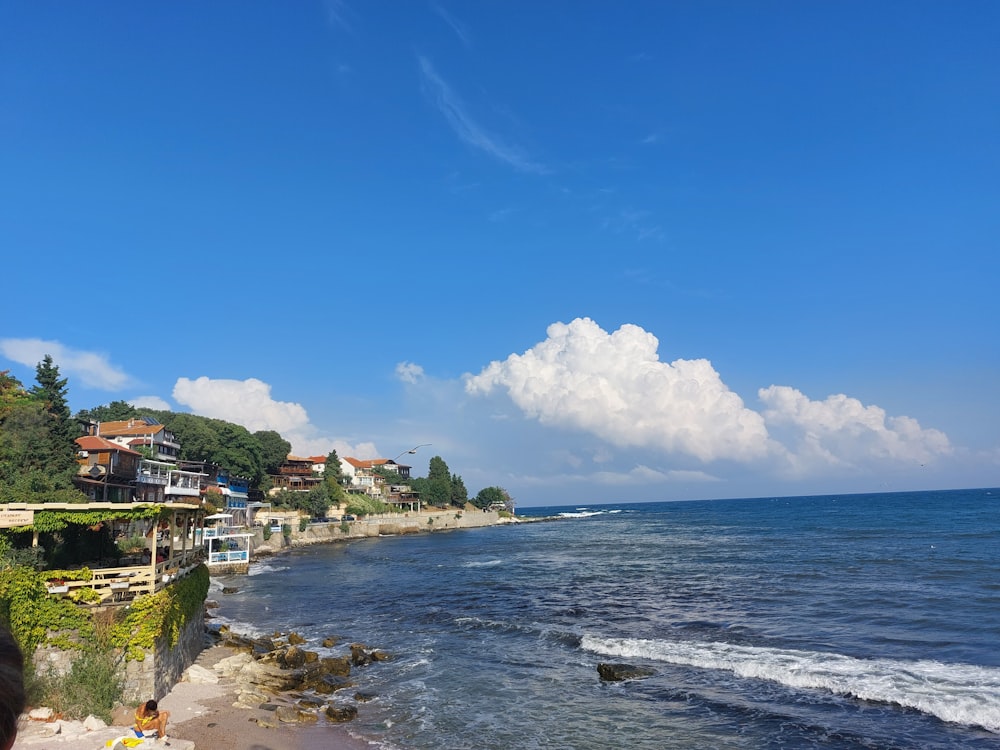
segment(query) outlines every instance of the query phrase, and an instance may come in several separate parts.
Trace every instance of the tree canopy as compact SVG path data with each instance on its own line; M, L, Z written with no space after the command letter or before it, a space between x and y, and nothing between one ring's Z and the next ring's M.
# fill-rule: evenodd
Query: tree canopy
M277 474L280 467L286 460L291 451L291 443L281 437L278 432L271 430L265 430L252 433L260 445L262 453L263 472L267 474Z
M58 369L48 356L37 368L38 384L27 392L20 382L5 372L0 374L0 495L4 502L85 502L85 496L73 487L72 478L76 469L76 446L73 441L77 434L66 404L66 380L59 377Z

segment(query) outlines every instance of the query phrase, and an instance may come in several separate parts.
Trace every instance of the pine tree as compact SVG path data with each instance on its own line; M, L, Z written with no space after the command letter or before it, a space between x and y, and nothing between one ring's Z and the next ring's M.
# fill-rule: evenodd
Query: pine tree
M74 441L81 433L78 423L72 419L67 400L67 379L60 377L58 366L54 365L51 355L45 355L44 360L36 366L36 385L29 390L31 398L42 407L48 416L44 438L34 443L33 449L38 459L46 469L53 486L57 488L68 488L72 486L71 479L76 469L76 445Z

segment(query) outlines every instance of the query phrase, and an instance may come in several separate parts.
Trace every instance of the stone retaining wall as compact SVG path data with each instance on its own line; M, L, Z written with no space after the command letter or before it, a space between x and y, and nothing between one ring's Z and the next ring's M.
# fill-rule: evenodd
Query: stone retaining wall
M275 532L266 542L261 530L257 528L252 547L254 555L272 553L292 547L362 538L492 526L507 523L496 511L471 510L454 508L447 510L438 510L403 513L382 514L364 517L347 523L348 529L344 531L340 522L330 523L310 524L300 532L297 524L292 524L289 538Z
M135 704L152 698L158 700L168 693L179 680L185 669L192 664L205 645L205 611L203 605L198 612L185 626L179 636L177 644L171 647L165 638L160 638L153 650L147 651L144 661L130 660L124 663L124 678L123 699L126 704ZM32 660L39 672L61 676L68 673L79 652L74 650L63 650L47 645L36 650Z

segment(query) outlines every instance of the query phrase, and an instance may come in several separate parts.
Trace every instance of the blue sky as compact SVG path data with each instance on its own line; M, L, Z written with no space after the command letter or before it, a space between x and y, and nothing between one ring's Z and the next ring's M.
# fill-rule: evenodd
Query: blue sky
M0 367L30 384L36 363L49 352L68 379L73 410L121 399L280 431L299 453L390 457L427 442L410 461L421 475L431 455L441 455L472 491L500 484L524 506L1000 485L1000 261L1000 4L989 2L399 2L332 0L321 2L0 3L0 231L4 292L0 299Z

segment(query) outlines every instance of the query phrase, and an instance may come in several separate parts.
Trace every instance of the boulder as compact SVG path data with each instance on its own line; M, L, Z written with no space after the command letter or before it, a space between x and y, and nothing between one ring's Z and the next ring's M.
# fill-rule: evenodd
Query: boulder
M599 663L597 667L601 680L606 681L613 682L638 679L642 679L654 675L655 671L649 668L626 664L618 663Z
M108 726L104 721L92 715L88 715L83 721L82 725L84 730L89 731L97 731L104 729Z
M182 680L195 684L217 684L219 681L219 675L213 670L208 669L197 664L193 664L183 673Z
M318 679L309 683L308 687L318 694L324 695L328 695L340 690L355 686L355 683L343 677L327 674L322 676Z
M247 688L241 689L233 706L240 708L257 708L266 703L270 700L270 696L260 691Z
M275 715L278 720L283 723L297 723L299 720L299 710L292 706L278 706Z
M364 666L372 662L372 658L371 653L364 644L356 643L350 645L351 657L351 661L354 666Z
M267 692L276 693L298 688L301 682L301 677L296 670L285 670L279 666L261 661L251 661L244 666L236 676L237 681L243 686L253 687Z
M278 655L278 662L284 666L293 669L301 667L306 663L306 652L296 645L292 645Z
M324 657L319 662L325 673L344 677L348 677L351 672L351 659L348 657Z
M356 707L352 706L346 706L340 707L332 706L328 706L325 711L326 716L328 720L338 723L343 723L353 720L357 717L358 711Z
M249 663L253 661L252 655L245 653L237 653L235 655L222 659L213 666L213 670L221 676L231 678L235 677Z
M293 632L289 634L287 641L291 645L301 645L306 643L306 639L299 635L298 633Z

